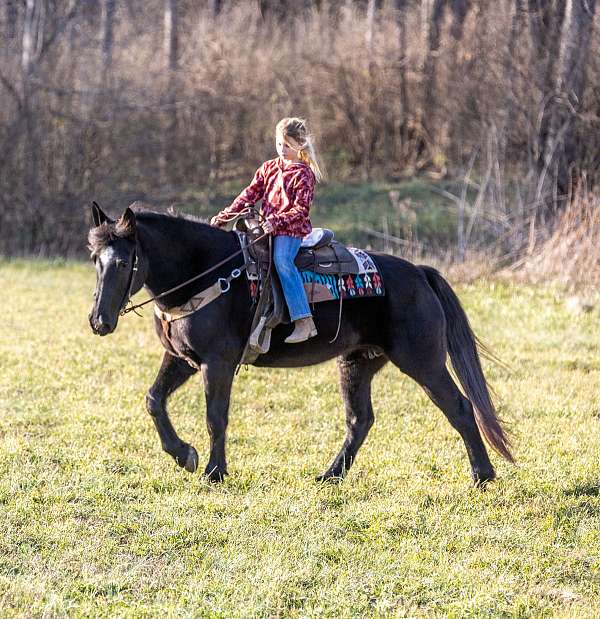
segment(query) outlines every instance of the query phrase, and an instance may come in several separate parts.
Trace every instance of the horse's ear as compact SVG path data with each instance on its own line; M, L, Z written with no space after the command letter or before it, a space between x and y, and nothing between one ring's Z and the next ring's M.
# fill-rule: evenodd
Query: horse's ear
M135 215L133 211L128 207L124 212L117 224L120 229L124 232L126 236L134 236L136 229L136 224Z
M106 215L97 202L93 201L91 209L92 214L92 218L94 226L97 227L107 221L110 221L109 217Z

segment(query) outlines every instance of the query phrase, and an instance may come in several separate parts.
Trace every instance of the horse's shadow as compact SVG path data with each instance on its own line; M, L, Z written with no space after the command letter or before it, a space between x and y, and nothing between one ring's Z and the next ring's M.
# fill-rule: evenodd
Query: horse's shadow
M563 492L566 496L583 497L585 496L590 497L595 497L600 496L600 482L584 482L576 485L570 488L565 489Z

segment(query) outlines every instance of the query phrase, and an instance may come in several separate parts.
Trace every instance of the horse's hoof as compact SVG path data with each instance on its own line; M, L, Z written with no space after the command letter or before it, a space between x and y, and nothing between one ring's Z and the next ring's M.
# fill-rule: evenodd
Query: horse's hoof
M475 487L485 490L488 485L496 479L495 471L492 469L489 471L482 472L480 471L474 472L473 479Z
M344 478L340 475L337 475L330 471L329 471L317 476L315 479L316 482L321 483L338 484L342 482Z
M188 448L188 452L186 460L184 467L187 472L193 473L197 470L198 466L199 458L197 452L193 446L189 445Z
M210 482L215 483L219 483L223 482L226 475L228 475L227 471L214 466L207 466L204 475Z

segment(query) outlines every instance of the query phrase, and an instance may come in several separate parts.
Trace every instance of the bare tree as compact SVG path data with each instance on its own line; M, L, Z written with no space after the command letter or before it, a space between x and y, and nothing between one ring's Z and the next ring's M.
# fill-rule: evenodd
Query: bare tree
M451 0L450 4L453 16L453 21L451 33L454 38L459 41L462 39L463 31L463 26L471 5L470 0Z
M219 15L221 11L222 7L222 0L209 0L208 5L209 5L209 9L212 15L215 16Z
M112 65L114 34L114 20L116 5L116 0L102 0L101 27L102 55L103 78L102 81L106 82L110 70Z
M37 195L38 162L34 139L34 125L35 121L33 117L32 102L33 97L32 78L34 68L35 54L38 47L41 34L39 30L41 22L40 16L41 4L40 0L26 0L23 29L21 60L23 89L22 96L22 108L25 121L25 139L26 183L33 197Z
M374 27L376 7L376 0L368 0L367 11L367 27L365 36L366 42L368 59L370 64L372 62L373 44Z
M408 0L395 0L396 20L398 31L398 65L400 85L399 102L399 113L398 115L400 128L401 150L403 159L406 157L408 144L408 125L409 107L407 77L407 14L407 10Z
M555 91L551 106L551 119L544 149L544 174L548 174L554 168L559 191L564 194L569 191L574 167L579 160L575 132L575 120L582 107L582 99L585 83L586 65L588 58L591 35L593 27L596 4L596 0L568 0L562 36L562 42Z
M9 41L17 37L19 12L19 4L18 0L5 0L5 10L6 32L6 36Z
M164 17L163 46L166 65L169 71L176 71L178 67L178 49L179 45L178 32L178 0L165 0L164 7Z
M441 28L447 1L448 0L434 0L429 23L428 44L428 52L426 58L424 69L424 101L422 123L429 136L429 140L435 140L434 134L436 125L436 111L437 103L435 95L437 90L436 86L437 80L437 63L439 52L441 37Z
M534 155L540 169L544 168L546 157L545 148L548 144L548 136L552 116L551 111L551 101L555 88L555 68L559 56L562 26L565 12L566 0L528 0L529 29L531 41L531 60L532 74L541 96L537 142L534 146Z
M176 106L178 87L177 73L179 62L179 27L178 0L164 0L164 20L163 43L165 62L168 75L167 84L167 119L166 134L163 141L163 151L161 159L161 176L166 180L167 175L173 178L175 171L174 160L178 126L177 110Z

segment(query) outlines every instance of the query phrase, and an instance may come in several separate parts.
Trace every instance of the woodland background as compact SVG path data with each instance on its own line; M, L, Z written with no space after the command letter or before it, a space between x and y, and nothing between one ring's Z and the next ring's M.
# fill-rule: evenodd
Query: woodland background
M398 242L392 246L413 255L423 249L413 244L422 206L403 192L403 183L420 178L446 206L445 231L430 244L453 260L462 261L473 252L508 265L535 264L535 272L596 270L600 230L597 193L600 163L600 41L596 0L368 0L355 2L327 0L1 0L0 101L0 255L84 256L87 222L86 206L93 198L118 212L136 198L160 208L173 204L207 216L228 202L244 185L260 162L273 156L273 127L280 117L293 114L308 117L330 176L319 211L328 224L343 226L339 208L327 216L328 205L336 203L336 188L376 186L383 190L385 218L370 232ZM356 208L370 211L367 200Z

